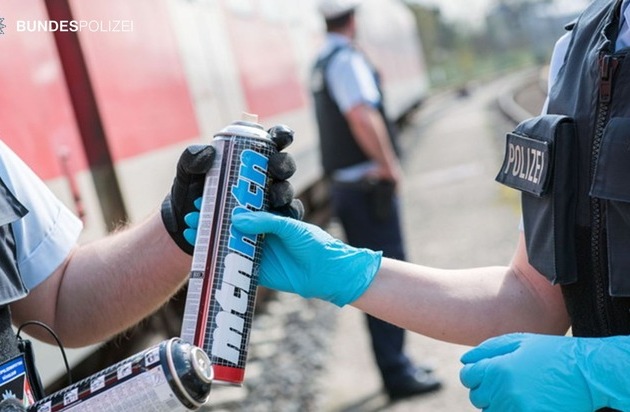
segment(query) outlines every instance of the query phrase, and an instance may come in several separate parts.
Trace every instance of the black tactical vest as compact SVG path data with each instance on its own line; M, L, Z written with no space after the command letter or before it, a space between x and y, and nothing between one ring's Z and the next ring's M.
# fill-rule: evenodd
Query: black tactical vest
M10 224L23 217L28 211L13 195L0 178L0 363L18 355L17 342L16 336L11 326L11 317L8 304L24 297L28 292L21 278L17 264L16 247L12 229Z
M619 8L621 0L599 0L592 3L576 23L565 62L557 81L550 92L548 113L569 115L575 122L575 134L577 174L575 220L575 246L577 278L569 282L559 279L573 326L573 334L577 336L606 336L630 333L630 151L630 62L624 62L627 50L614 51L619 25Z
M327 68L332 59L338 52L352 48L352 45L344 45L336 48L329 54L320 58L316 63L312 71L311 86L314 99L315 109L319 130L321 159L325 174L329 175L336 170L347 167L369 160L357 143L344 116L336 103L331 96L326 77ZM371 65L371 69L381 96L381 102L377 108L387 126L392 144L396 149L395 142L396 131L394 125L389 122L385 114L380 77L375 68Z
M614 51L619 25L619 10L622 0L594 0L573 26L570 43L564 63L550 92L547 114L523 121L513 132L508 134L505 161L496 179L521 191L524 233L530 263L553 283L561 285L567 310L571 318L573 335L581 337L600 337L630 334L630 63L627 49ZM600 411L613 411L607 407Z
M523 191L522 202L524 229L530 263L552 282L561 285L574 336L605 336L630 334L630 61L626 61L628 50L613 51L619 27L620 0L594 0L572 27L571 40L564 63L550 92L547 114L523 122L508 137L506 159L497 179Z

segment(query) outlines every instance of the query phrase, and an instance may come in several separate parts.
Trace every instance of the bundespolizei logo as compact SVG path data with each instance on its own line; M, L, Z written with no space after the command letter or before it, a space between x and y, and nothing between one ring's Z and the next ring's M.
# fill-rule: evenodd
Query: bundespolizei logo
M0 16L0 35L1 35L5 34L3 30L4 28L5 30L6 26L4 23L4 18L1 18Z

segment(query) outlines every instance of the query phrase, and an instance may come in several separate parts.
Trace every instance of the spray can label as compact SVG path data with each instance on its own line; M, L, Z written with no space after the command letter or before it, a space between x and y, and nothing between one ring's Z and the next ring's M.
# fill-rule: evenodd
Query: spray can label
M173 338L145 350L38 401L28 408L28 412L56 412L60 411L83 412L99 411L104 412L135 411L175 412L199 409L209 397L212 378L212 371L209 359L202 350L184 342L177 338Z
M248 122L235 122L214 136L213 144L217 153L206 179L200 214L199 227L189 281L181 335L183 339L202 348L212 360L215 382L219 382L240 385L244 378L249 338L254 310L261 248L259 236L244 235L231 226L231 216L249 210L256 211L268 209L268 182L267 169L269 156L277 151L275 144L261 126Z

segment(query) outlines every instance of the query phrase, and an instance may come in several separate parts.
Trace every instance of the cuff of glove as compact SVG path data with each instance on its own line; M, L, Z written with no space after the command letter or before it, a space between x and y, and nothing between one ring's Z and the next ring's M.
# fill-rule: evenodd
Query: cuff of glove
M373 251L369 249L355 249L356 257L347 256L353 260L353 265L357 265L351 272L357 274L348 283L344 293L332 297L329 301L340 307L352 303L365 293L372 283L380 268L382 259L382 251Z
M602 338L578 338L576 356L580 369L589 389L593 406L597 410L607 407L616 410L629 410L630 404L630 395L627 389L630 381L627 377L625 362L630 356L630 336L614 336Z

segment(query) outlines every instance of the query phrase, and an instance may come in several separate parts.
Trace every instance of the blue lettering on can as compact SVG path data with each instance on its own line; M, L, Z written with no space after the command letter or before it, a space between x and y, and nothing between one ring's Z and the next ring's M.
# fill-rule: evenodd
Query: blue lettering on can
M214 342L212 349L212 355L230 362L237 365L244 351L245 337L244 329L246 325L245 319L251 292L251 280L254 275L253 261L255 257L257 236L247 235L237 230L230 225L228 247L230 251L224 259L222 281L216 291L216 298L222 310L216 316L216 328L213 332ZM268 157L251 149L241 151L239 173L236 183L232 186L231 193L238 204L230 213L233 215L251 210L260 210L264 207L265 186L267 177Z

